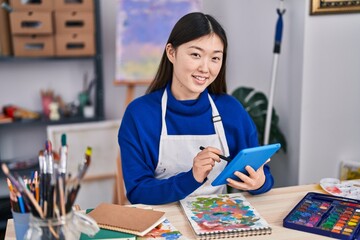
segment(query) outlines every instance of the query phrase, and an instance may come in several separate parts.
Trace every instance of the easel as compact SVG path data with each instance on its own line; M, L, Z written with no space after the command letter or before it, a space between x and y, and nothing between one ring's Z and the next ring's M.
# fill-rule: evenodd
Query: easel
M135 91L135 87L138 86L146 86L150 84L152 80L132 80L134 81L128 80L115 80L114 83L115 86L126 86L127 88L126 92L125 107L134 99Z
M114 187L113 203L116 204L123 205L129 203L126 197L124 186L122 170L121 163L120 153L119 152L116 160L117 170L117 172ZM134 98L135 92L135 87L138 86L146 86L150 84L152 80L140 80L142 81L136 80L132 81L126 80L115 80L113 84L116 86L125 86L127 87L124 108L125 109L128 105Z

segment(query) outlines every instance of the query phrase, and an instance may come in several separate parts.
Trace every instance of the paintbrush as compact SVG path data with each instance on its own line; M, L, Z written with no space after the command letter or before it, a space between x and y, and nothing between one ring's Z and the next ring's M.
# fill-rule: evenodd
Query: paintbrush
M87 147L85 154L85 157L83 163L81 164L80 165L78 169L78 173L77 177L78 181L81 181L83 178L91 162L92 147Z
M10 172L6 164L4 162L2 165L2 170L4 173L9 179L13 186L14 185L19 191L21 187L20 185L13 175Z
M31 210L36 210L41 218L44 218L44 216L40 206L38 204L30 191L27 189L25 184L21 177L18 177L18 182L10 172L7 166L3 162L2 167L2 169L4 173L9 179L14 186L20 191L22 195L27 197L31 202L34 209Z
M80 187L80 183L84 176L91 162L92 148L88 146L85 152L85 156L84 161L80 164L78 169L78 173L74 181L70 181L69 183L73 183L74 184L73 187L68 194L66 204L66 212L70 211L79 191Z
M36 201L36 200L33 195L27 188L22 178L20 177L18 177L19 184L21 185L21 189L19 189L23 196L25 195L31 201L32 205L34 208L38 213L41 218L44 218L44 215L42 210L40 206Z
M63 177L64 180L66 172L67 167L68 153L68 148L66 139L66 135L64 134L62 134L61 139L61 145L59 153L60 151L60 156L59 171Z

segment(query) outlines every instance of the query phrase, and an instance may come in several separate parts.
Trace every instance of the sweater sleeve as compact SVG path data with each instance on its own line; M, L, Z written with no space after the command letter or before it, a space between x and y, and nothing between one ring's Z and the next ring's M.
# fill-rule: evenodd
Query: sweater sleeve
M152 138L144 133L138 126L138 121L127 111L124 115L119 131L118 137L118 141L121 149L122 167L128 200L133 204L141 203L144 204L163 204L177 201L184 198L190 194L204 183L198 183L193 176L191 168L188 172L183 172L167 179L155 179L155 171L158 160L158 149L155 149L158 145L154 143L156 140L146 141ZM155 144L151 146L146 145L150 141Z

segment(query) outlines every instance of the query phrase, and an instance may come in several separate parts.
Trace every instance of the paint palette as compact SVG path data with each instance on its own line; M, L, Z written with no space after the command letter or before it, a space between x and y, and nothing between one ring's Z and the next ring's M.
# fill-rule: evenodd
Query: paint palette
M360 200L328 195L314 192L309 192L291 211L283 220L283 226L289 228L322 235L339 239L349 239L347 240L358 239L360 236Z
M358 180L353 180L341 182L339 179L333 178L324 178L320 180L320 185L323 189L325 191L333 195L345 197L349 198L358 199L360 200L360 181Z

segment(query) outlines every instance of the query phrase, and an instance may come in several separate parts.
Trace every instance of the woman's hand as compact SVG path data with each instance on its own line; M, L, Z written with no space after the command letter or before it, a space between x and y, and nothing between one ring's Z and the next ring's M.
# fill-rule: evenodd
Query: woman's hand
M210 147L208 147L203 150L199 152L196 156L193 161L193 167L192 169L194 177L199 183L202 183L206 178L217 162L220 162L220 157L216 154L221 154L221 151L218 149Z
M244 182L238 181L236 181L230 178L227 179L228 185L236 189L249 191L247 190L254 190L258 189L264 184L265 180L265 176L263 168L265 164L267 164L270 160L269 158L256 172L251 166L247 166L244 168L248 171L249 177L245 174L238 171L237 170L234 174Z

